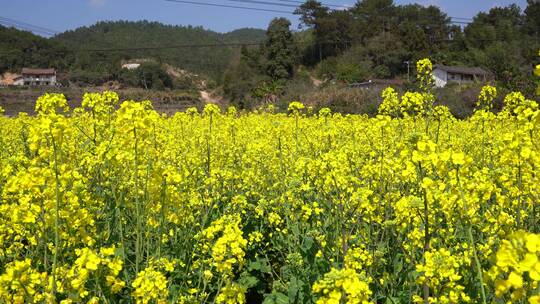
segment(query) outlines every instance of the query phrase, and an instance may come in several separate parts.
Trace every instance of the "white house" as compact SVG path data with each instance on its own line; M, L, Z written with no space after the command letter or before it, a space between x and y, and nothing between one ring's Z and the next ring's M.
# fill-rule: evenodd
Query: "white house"
M13 85L16 86L20 86L24 85L24 79L22 75L20 75L15 78L14 77Z
M468 83L478 81L483 82L487 81L490 76L490 73L483 69L478 67L472 67L474 68L466 67L449 66L441 65L435 65L433 71L433 75L435 82L435 86L440 88L444 87L449 83Z
M126 63L122 65L122 67L123 69L134 70L140 67L141 64L139 63Z
M52 86L56 85L57 80L56 73L56 69L39 69L23 68L21 73L22 75L23 84L29 86Z

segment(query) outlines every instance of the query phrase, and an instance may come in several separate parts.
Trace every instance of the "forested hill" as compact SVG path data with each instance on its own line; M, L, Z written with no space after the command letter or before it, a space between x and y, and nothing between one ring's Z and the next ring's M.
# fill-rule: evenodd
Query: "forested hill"
M265 30L250 28L241 28L221 35L223 40L228 42L237 43L256 43L263 42L265 39L266 32Z
M46 67L51 66L61 69L65 67L66 63L66 56L69 52L66 48L57 42L33 34L29 32L17 30L18 29L4 27L0 25L0 74L6 71L16 71L23 67Z
M100 22L92 26L79 28L62 33L50 39L46 39L26 32L0 27L0 53L10 55L0 58L0 72L7 70L17 70L24 66L33 66L37 67L52 66L75 75L85 74L84 78L92 82L99 82L114 74L123 60L136 59L151 59L193 72L211 76L222 74L229 64L238 47L227 47L218 45L236 43L257 43L264 40L265 31L258 29L241 29L226 33L220 33L193 26L171 26L156 22L142 21L134 22L124 21Z
M156 22L141 21L137 22L119 21L115 22L101 22L89 27L82 27L59 35L53 39L60 42L70 49L131 49L126 51L105 52L87 52L78 55L74 64L84 69L90 68L92 65L106 63L119 58L125 59L134 58L151 58L194 72L214 75L223 72L228 65L235 48L219 46L217 45L242 42L261 42L264 38L264 31L255 29L244 29L224 34L215 32L199 27L166 25Z

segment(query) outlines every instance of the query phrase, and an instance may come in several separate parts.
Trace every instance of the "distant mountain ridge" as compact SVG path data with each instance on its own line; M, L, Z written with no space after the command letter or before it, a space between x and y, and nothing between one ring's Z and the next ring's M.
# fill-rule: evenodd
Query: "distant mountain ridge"
M167 63L182 69L219 78L240 48L236 46L219 46L220 44L249 43L259 43L265 39L265 31L260 29L244 28L225 33L220 33L205 29L202 27L167 25L158 22L144 21L105 21L67 31L51 38L47 39L25 32L0 26L0 53L7 53L13 55L8 58L0 58L0 71L15 70L24 66L41 66L48 65L68 71L90 71L96 75L113 74L120 62L134 58L152 58L159 62ZM104 51L98 52L88 52L96 49Z
M123 59L147 57L171 64L185 70L217 76L226 69L238 47L227 47L219 46L220 44L241 43L256 43L264 40L265 31L254 29L242 29L223 34L208 30L201 27L166 25L158 22L140 21L135 22L127 21L117 21L113 22L101 22L89 27L83 27L57 35L53 40L57 41L71 49L136 49L111 53L104 52L96 55L114 60L119 57ZM97 54L86 54L91 57Z

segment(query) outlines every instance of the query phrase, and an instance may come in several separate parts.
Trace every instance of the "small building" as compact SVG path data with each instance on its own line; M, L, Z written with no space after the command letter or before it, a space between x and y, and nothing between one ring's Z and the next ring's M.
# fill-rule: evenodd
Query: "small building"
M399 79L371 79L365 82L355 83L351 83L347 85L351 88L385 88L389 86L399 87L403 86L405 82L403 80Z
M27 86L54 86L57 84L56 69L39 69L23 68L22 71L23 84Z
M18 75L18 76L14 78L13 83L14 86L20 86L24 85L24 79L22 75Z
M457 84L476 82L485 82L489 79L491 74L487 71L481 68L477 67L461 67L455 66L435 65L433 71L433 75L435 82L435 86L440 88L444 87L449 83L459 83Z
M122 67L123 69L134 70L140 67L141 64L139 63L126 63L122 65Z

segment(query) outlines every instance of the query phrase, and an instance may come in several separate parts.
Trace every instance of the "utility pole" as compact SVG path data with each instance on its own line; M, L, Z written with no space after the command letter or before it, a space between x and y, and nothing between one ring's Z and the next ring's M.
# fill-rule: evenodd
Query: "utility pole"
M410 65L411 61L404 61L405 64L407 64L407 81L410 82Z

